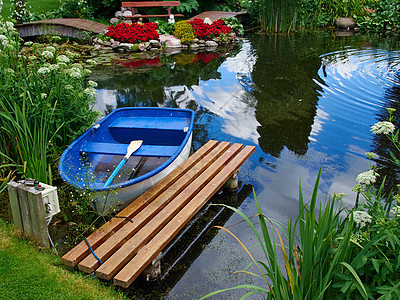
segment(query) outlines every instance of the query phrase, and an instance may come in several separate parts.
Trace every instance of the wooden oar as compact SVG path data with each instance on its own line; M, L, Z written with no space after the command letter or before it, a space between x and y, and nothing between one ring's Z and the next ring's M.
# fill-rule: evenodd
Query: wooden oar
M127 152L123 159L121 161L116 168L112 173L103 186L103 187L107 187L110 185L114 178L119 172L123 166L129 158L135 151L139 149L143 142L142 140L135 140L130 143L127 149Z

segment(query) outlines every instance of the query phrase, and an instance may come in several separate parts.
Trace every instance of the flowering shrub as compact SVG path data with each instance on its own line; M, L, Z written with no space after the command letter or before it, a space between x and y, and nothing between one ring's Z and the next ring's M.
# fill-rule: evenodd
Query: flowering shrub
M183 20L176 23L175 22L174 30L173 34L178 38L180 39L182 43L191 43L194 39L195 37L192 26L187 21Z
M29 12L26 7L26 0L13 0L12 3L12 4L14 7L14 9L12 13L11 18L15 19L18 23L19 23L23 22L24 18L29 17Z
M229 34L231 31L231 27L225 25L225 21L223 19L219 19L209 24L205 22L201 19L200 18L196 18L193 20L188 22L193 28L194 29L194 33L197 38L205 39L209 39L218 36L222 34Z
M149 22L144 24L133 23L131 24L121 23L114 26L110 26L108 29L107 36L119 41L124 42L134 43L143 42L153 39L158 39L159 35L156 30L158 28L158 24Z
M8 179L13 178L10 174L34 178L42 182L51 184L51 175L49 171L49 166L54 164L57 156L57 149L66 147L94 121L98 114L91 109L95 96L94 83L86 84L85 77L91 71L84 68L81 64L73 63L76 54L68 50L63 49L63 54L60 54L61 45L46 46L28 41L22 52L19 36L12 23L0 24L0 95L0 128L0 177L5 178L2 182L1 190Z

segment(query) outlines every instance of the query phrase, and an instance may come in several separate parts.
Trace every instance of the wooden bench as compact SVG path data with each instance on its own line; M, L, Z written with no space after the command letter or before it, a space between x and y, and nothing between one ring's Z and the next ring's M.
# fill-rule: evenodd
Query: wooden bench
M171 7L175 7L180 5L179 1L144 1L140 2L122 2L122 7L129 8L132 12L132 16L125 16L125 18L129 18L133 19L144 18L168 17L172 14L171 12ZM164 14L142 15L135 12L135 8L150 8L161 7L168 7L168 14ZM173 14L176 17L183 17L183 14Z
M161 252L207 202L233 175L255 150L255 146L247 146L243 148L243 144L233 144L211 140L207 143L169 174L91 235L62 257L63 263L71 267L78 265L79 270L89 273L95 272L96 277L108 280L113 280L113 284L127 288L139 275Z

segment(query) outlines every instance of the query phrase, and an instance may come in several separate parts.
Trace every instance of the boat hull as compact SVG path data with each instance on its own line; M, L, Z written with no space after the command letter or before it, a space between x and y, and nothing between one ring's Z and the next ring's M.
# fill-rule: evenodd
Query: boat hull
M103 216L113 210L118 210L123 208L172 171L188 157L191 149L194 118L194 112L190 110L167 108L121 108L115 110L92 127L69 146L60 157L59 172L63 180L76 188L84 191L86 196L97 213ZM135 151L108 186L105 183L126 153L129 145L134 140L142 140L143 142L139 149Z

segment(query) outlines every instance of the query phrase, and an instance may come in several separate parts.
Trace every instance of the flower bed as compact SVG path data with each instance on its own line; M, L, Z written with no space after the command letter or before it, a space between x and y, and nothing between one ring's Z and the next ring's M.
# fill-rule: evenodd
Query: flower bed
M215 21L210 24L203 21L203 19L197 18L196 18L192 21L188 21L189 24L193 27L195 36L198 38L205 39L213 38L214 37L219 36L222 34L229 34L231 31L231 27L225 25L225 21L223 19L219 19Z
M149 22L149 23L140 24L136 23L129 24L123 23L118 24L114 26L110 26L108 29L107 36L119 41L124 42L133 43L144 42L148 41L152 39L158 39L159 35L156 30L158 28L158 24Z

